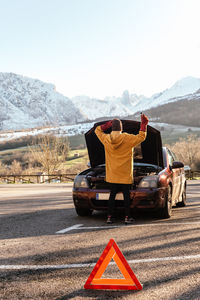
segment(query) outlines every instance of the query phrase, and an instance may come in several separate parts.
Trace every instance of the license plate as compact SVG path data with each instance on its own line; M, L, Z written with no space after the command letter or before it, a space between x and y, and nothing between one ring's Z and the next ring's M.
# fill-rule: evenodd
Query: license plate
M96 193L96 200L109 200L109 198L110 194L108 193ZM122 193L117 193L115 199L116 200L124 200L123 195Z

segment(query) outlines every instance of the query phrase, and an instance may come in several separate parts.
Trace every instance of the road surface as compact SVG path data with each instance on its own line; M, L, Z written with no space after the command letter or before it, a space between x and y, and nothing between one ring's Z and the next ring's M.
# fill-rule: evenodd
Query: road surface
M106 214L102 212L96 212L90 217L77 217L72 200L72 184L16 185L0 185L1 194L0 199L0 300L35 299L33 300L48 299L64 300L69 299L97 299L172 300L196 300L200 298L200 181L188 181L187 196L187 206L183 208L173 208L173 216L169 219L163 220L149 213L137 214L135 225L125 226L123 222L123 217L119 215L115 223L109 226L105 223ZM120 249L124 255L136 277L144 287L142 291L118 291L84 290L84 285L92 270L110 239L114 239ZM116 264L109 264L102 278L123 278Z

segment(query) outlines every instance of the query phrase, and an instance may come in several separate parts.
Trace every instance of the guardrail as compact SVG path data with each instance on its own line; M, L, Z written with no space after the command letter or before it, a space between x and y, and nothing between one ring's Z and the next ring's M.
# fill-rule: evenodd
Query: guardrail
M53 183L51 182L57 183L72 182L77 174L58 174L60 175L55 174L51 174L49 175L0 175L0 183L6 183L10 184L21 183L28 183L26 184L33 183L31 184L38 183Z
M40 184L45 183L56 183L73 182L74 179L77 174L62 174L38 175L34 175L30 174L32 175L0 175L0 183L14 184L17 183L28 183L26 184L32 183L32 184L36 183ZM198 170L190 170L185 172L186 176L186 178L191 180L194 179L200 178L200 171Z

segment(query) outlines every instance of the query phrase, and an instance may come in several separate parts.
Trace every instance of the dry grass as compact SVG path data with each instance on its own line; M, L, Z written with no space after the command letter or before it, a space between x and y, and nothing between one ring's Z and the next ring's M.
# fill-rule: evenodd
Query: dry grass
M31 155L30 151L28 147L22 147L0 151L1 155L0 160L0 174L4 175L15 174L36 174L42 171L41 168ZM87 168L87 164L89 160L86 147L83 149L70 150L68 154L67 160L60 165L58 172L61 173L78 173Z

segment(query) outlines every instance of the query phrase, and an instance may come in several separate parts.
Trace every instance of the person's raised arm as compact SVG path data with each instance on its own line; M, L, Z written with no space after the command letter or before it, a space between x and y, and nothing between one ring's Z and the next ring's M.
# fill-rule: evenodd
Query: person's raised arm
M141 115L141 121L140 130L138 134L137 135L129 134L128 137L128 143L133 147L137 146L139 144L145 140L146 139L147 129L148 119L146 115L142 114Z
M141 113L141 122L140 131L142 131L146 132L147 130L148 119L147 116Z
M101 125L96 127L95 132L95 133L100 141L102 142L103 145L104 143L104 141L107 135L107 134L104 133L105 130L109 129L112 125L112 121L109 121Z

